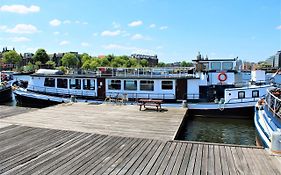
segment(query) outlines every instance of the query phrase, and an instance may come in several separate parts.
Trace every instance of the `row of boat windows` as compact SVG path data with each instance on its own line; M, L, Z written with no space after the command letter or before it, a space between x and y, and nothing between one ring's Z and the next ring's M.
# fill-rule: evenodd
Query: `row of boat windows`
M57 88L63 88L67 89L68 87L68 82L69 84L69 88L72 89L81 89L81 79L63 79L57 78L59 79L49 78L45 78L44 85L44 86L49 87L55 87L55 82L57 79ZM85 90L95 90L95 80L91 79L83 79L82 81L84 91Z
M242 99L245 98L245 91L238 91L238 99ZM252 98L258 98L259 96L259 91L257 90L253 90L252 93Z
M140 90L143 91L154 91L154 81L144 80L140 80L142 81L139 81L140 86ZM138 81L136 80L124 80L124 90L137 90L138 85ZM121 80L110 80L108 83L108 89L111 90L121 90ZM162 80L161 85L162 90L172 90L173 88L173 81L163 81Z

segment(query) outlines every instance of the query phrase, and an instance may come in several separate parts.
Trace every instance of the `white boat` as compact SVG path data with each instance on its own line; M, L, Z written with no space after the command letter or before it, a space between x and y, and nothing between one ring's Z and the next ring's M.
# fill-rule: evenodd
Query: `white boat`
M280 88L272 87L267 90L267 92L266 97L261 99L257 102L255 110L254 121L257 133L257 144L266 147L264 148L268 148L274 153L281 154L281 90Z

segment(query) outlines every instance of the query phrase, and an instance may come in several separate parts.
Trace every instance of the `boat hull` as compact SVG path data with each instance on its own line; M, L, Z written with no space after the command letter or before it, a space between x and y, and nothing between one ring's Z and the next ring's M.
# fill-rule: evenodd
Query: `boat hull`
M12 89L10 85L9 87L7 87L5 88L0 90L0 103L8 102L12 100Z
M191 116L196 116L211 117L215 117L220 118L218 117L229 118L249 118L253 118L254 112L254 107L252 106L248 106L246 107L229 108L219 109L188 109L188 114Z
M30 106L35 107L33 106L40 107L45 107L55 105L62 103L63 102L59 102L53 101L49 99L43 99L35 98L14 93L15 94L15 98L17 102L18 103L22 105L20 106Z

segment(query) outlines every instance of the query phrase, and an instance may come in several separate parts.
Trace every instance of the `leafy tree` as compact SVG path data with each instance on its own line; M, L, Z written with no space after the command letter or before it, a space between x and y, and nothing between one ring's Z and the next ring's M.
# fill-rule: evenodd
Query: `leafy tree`
M100 59L99 63L100 61L100 66L102 67L106 67L110 65L110 63L106 57L104 58L100 58L99 61Z
M67 53L63 56L62 61L62 65L67 67L69 68L73 68L77 67L79 63L79 59L77 58L75 54L69 53Z
M42 63L40 62L42 61L36 61L35 63L35 67L33 68L37 69L41 68Z
M180 65L182 67L192 67L194 65L190 62L182 61Z
M95 58L97 59L93 59L90 64L90 69L92 70L96 70L98 66L99 68L100 66L100 64L99 59Z
M142 59L140 62L140 65L143 67L147 67L148 65L148 61L146 59Z
M34 62L40 61L43 65L44 64L48 61L49 61L49 57L45 50L41 48L42 49L39 49L37 50L32 58Z
M35 70L35 66L30 62L29 61L27 65L23 67L23 71L28 72L33 72Z
M7 64L14 64L18 65L22 60L22 58L16 51L12 50L11 51L5 52L3 55L3 62Z
M90 67L91 63L91 60L87 60L83 63L82 68L82 69L87 70L91 69L91 65Z
M61 66L57 68L59 70L65 73L67 72L67 69L63 66Z
M163 62L159 62L157 66L160 67L165 67L167 65Z
M81 56L82 65L87 61L91 59L91 58L87 53L83 53Z
M104 58L108 58L107 59L110 63L115 57L112 53L111 55L108 55Z
M53 61L49 61L45 63L47 64L45 65L47 65L49 69L54 69L56 65L57 64Z

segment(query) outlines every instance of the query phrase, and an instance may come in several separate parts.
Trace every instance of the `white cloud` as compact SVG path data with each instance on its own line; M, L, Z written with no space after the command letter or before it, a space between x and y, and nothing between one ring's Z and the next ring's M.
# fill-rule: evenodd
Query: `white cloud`
M49 22L50 25L55 27L61 25L61 21L57 19L54 19Z
M70 24L72 22L69 20L65 20L64 19L63 24Z
M134 40L140 40L144 39L144 36L140 34L136 34L132 36L131 39Z
M121 25L119 23L115 22L113 22L112 25L114 29L117 29L121 27Z
M92 34L94 37L98 36L98 33L96 32Z
M82 42L81 45L83 47L89 47L90 45L90 44L86 42Z
M10 33L14 33L23 34L23 33L30 34L38 32L37 28L34 26L30 24L17 24L14 28L8 29L6 29L6 32Z
M8 27L4 25L0 25L0 30L6 30L7 28Z
M156 24L151 24L150 23L149 28L155 28L156 26Z
M78 20L75 21L76 24L80 24L80 21Z
M82 22L83 25L88 25L88 22Z
M10 41L15 42L26 42L30 41L30 39L25 37L12 37L14 38L9 38Z
M5 6L0 6L0 11L4 12L8 12L22 14L35 13L40 11L40 7L35 5L32 5L28 7L24 5L3 5Z
M168 28L168 26L162 26L158 29L163 30L169 29Z
M132 53L147 54L156 54L156 52L152 50L148 49L140 48L132 46L128 46L116 44L110 44L102 46L104 49L109 50L119 50L128 51Z
M134 21L128 24L128 26L132 27L136 27L141 25L144 23L140 20L136 21Z
M57 31L52 33L55 35L59 35L61 33Z
M119 30L114 31L110 31L106 30L107 31L103 31L101 34L101 36L116 36L120 35L121 31Z
M63 41L62 41L58 44L62 46L64 45L68 45L69 43L70 42L65 40Z
M277 30L281 30L281 25L280 25L276 27Z

